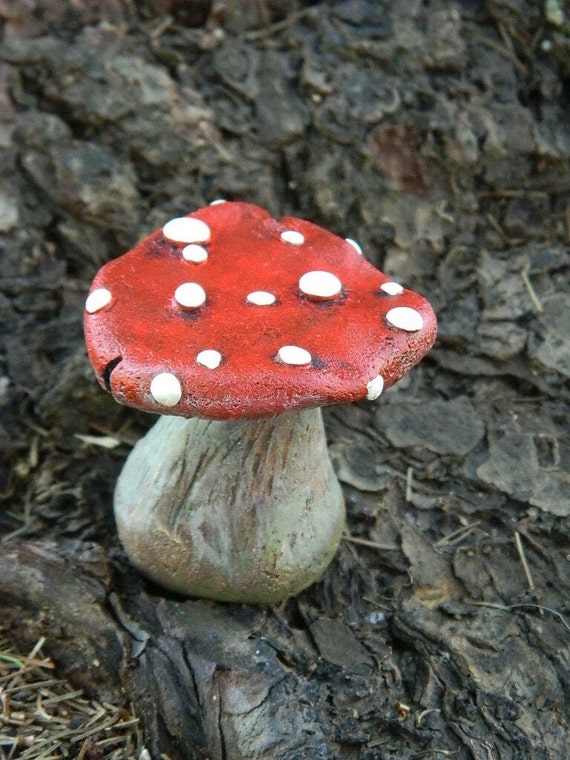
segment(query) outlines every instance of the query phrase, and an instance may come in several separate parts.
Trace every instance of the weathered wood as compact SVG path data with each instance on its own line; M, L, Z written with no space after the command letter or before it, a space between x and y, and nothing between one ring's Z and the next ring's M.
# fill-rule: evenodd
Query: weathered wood
M75 541L63 542L36 542L14 541L2 545L0 553L0 607L4 627L16 639L31 646L41 634L47 638L49 652L63 673L89 693L104 699L115 700L119 697L128 657L129 639L112 614L107 599L113 570L109 560L97 545Z
M153 760L262 759L555 760L568 756L570 685L568 528L570 475L568 232L565 214L570 183L570 146L565 92L570 66L569 38L549 4L520 0L397 2L216 3L151 0L143 3L36 0L0 11L1 184L0 199L0 618L14 641L33 647L42 634L58 669L97 698L134 705ZM202 205L218 195L256 202L277 214L296 214L359 240L365 255L396 279L428 296L440 314L440 345L390 397L326 411L329 448L346 497L350 540L344 542L322 580L276 610L179 600L142 580L119 551L111 500L125 458L152 421L113 403L97 386L83 348L81 314L95 270L172 216Z
M0 613L13 637L30 645L40 634L46 637L45 648L68 678L99 698L128 702L141 718L152 756L212 760L294 757L298 750L313 758L328 757L322 730L318 723L308 682L281 664L275 650L257 632L266 614L262 610L190 600L182 601L151 596L143 590L136 576L113 574L110 562L98 547L77 542L45 544L16 541L5 547L0 555ZM132 590L121 597L112 588L123 588L132 583Z

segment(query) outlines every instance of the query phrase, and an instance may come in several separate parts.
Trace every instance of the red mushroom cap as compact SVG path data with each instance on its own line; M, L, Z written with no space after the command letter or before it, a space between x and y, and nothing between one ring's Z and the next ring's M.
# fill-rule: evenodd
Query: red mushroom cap
M306 221L295 218L274 219L260 207L240 202L219 202L166 224L130 251L105 265L95 277L86 305L85 330L88 353L100 383L110 391L118 402L151 412L216 419L263 417L290 410L377 397L383 389L396 382L431 349L436 333L436 318L427 300L393 282L364 259L353 242L342 239Z

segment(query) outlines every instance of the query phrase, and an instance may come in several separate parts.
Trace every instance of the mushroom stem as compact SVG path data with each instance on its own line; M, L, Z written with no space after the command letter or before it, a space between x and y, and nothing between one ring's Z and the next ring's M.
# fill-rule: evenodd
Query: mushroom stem
M268 603L284 600L317 580L330 562L338 546L345 522L344 498L329 459L321 413L319 408L254 420L220 421L163 416L137 444L126 461L115 490L115 512L119 535L128 556L139 570L161 585L182 594L235 602Z

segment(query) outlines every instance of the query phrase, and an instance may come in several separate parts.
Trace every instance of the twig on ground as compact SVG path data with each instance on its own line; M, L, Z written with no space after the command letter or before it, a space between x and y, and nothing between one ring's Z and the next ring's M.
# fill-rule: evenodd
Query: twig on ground
M515 531L514 533L515 543L524 572L527 580L528 588L531 592L535 590L535 586L525 554L524 549L519 532Z
M521 272L522 279L527 290L535 311L538 313L542 313L544 310L542 305L531 281L529 275L530 265L526 265Z

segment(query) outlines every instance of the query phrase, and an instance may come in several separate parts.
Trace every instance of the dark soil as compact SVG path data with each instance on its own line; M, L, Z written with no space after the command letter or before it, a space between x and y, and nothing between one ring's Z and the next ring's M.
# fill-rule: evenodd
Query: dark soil
M348 0L341 2L126 0L2 0L0 62L0 618L12 641L30 646L42 634L59 671L96 698L130 706L140 716L148 753L153 758L373 760L452 757L456 760L568 758L570 689L570 247L570 4L527 0ZM154 419L118 406L96 384L83 347L82 315L85 296L96 270L171 217L184 214L219 197L252 201L280 215L299 215L359 241L367 257L390 276L429 297L438 314L441 334L432 355L378 401L326 410L330 450L347 498L349 535L322 581L279 608L264 609L174 598L139 577L121 552L112 517L112 488L129 449Z

